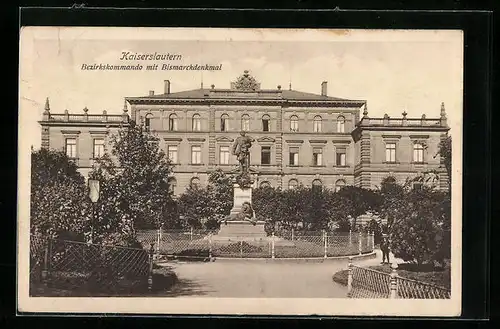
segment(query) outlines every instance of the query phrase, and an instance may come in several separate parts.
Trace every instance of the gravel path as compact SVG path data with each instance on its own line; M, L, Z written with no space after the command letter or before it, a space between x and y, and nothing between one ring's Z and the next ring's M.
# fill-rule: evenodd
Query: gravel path
M341 298L346 296L347 288L332 281L332 274L347 267L347 260L334 261L330 260L322 263L282 261L269 262L246 260L233 260L231 261L217 261L209 263L179 262L169 263L177 275L179 281L166 296L222 297L271 298Z

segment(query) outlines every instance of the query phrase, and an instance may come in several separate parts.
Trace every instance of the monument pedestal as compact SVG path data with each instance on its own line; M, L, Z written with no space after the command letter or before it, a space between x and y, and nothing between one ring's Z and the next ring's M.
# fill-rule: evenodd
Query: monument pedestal
M212 240L217 241L244 241L248 242L253 241L266 241L268 238L264 228L265 222L259 221L254 225L247 221L228 221L226 225L224 222L221 223L219 232L215 235L212 236Z
M241 188L237 183L233 183L233 207L230 212L230 215L234 215L239 213L241 212L243 203L246 202L252 203L252 189L251 187L245 188Z
M273 238L272 236L268 236L265 230L265 221L258 221L254 224L245 220L231 220L233 221L221 222L219 232L211 237L212 241L219 243L226 243L230 244L236 242L244 241L244 242L257 244L264 243L270 243ZM233 182L234 199L233 200L233 207L230 212L230 216L240 214L242 210L242 207L245 202L252 203L252 190L251 183L248 187L242 188L238 183ZM294 243L274 236L275 245L277 244L281 245L294 246Z

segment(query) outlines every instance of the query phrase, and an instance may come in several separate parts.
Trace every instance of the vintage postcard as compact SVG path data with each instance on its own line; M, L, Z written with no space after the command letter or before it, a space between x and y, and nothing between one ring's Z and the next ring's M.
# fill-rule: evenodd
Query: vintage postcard
M461 314L461 292L463 35L459 30L357 30L51 27L25 27L20 33L20 60L18 252L18 312L243 315L456 316Z

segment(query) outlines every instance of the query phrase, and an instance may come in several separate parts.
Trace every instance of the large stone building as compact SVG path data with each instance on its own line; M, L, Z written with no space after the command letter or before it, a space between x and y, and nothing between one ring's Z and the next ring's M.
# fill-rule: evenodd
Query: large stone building
M189 184L206 184L210 172L219 167L228 172L235 168L237 161L231 153L232 142L244 129L254 140L250 155L251 169L255 177L255 186L269 185L284 188L292 188L300 184L308 186L319 185L336 190L347 184L371 188L378 186L383 178L390 176L400 181L427 170L436 170L444 178L445 170L437 153L439 141L448 133L444 104L439 118L429 119L424 116L416 119L407 118L404 112L402 118L369 118L367 110L367 102L363 100L351 100L327 96L327 81L318 86L319 94L300 92L290 88L261 89L259 84L246 70L229 88L221 89L214 86L171 93L169 80L165 80L163 93L157 95L151 90L147 96L125 98L124 112L120 115L90 115L85 108L83 114L52 114L48 102L42 119L42 147L65 150L68 155L76 160L84 175L90 170L93 160L105 151L106 136L133 120L161 138L160 146L175 164L173 176L169 178L175 194L181 194ZM440 179L441 188L446 188L445 179Z

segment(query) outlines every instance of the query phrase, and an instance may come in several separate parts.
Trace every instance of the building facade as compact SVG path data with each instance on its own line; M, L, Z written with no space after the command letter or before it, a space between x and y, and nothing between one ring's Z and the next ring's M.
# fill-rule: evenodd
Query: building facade
M77 162L85 176L91 168L92 161L106 150L107 137L133 120L160 138L160 146L174 163L174 174L168 178L176 195L180 194L191 184L207 184L208 175L218 167L228 173L236 168L237 161L231 150L234 141L243 129L253 140L250 157L250 165L256 187L268 185L285 189L299 186L320 186L337 190L346 184L372 188L378 186L384 177L390 176L398 180L429 170L446 173L437 154L438 142L447 135L446 113L442 104L440 119L409 118L403 113L403 118L368 118L367 101L345 99L328 96L327 81L318 86L320 93L315 94L296 91L291 88L261 89L255 78L246 71L225 89L214 87L176 92L170 92L170 81L165 79L163 93L157 95L151 90L147 96L125 98L123 115L89 115L86 108L83 114L52 114L48 102L42 120L42 147L62 149Z

